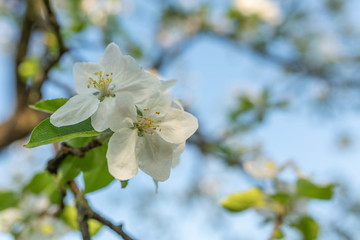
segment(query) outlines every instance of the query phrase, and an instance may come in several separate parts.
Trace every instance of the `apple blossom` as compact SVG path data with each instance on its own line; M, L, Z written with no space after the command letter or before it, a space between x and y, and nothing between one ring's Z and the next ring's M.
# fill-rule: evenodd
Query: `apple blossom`
M165 181L169 176L174 157L178 157L185 147L185 141L198 129L198 121L193 115L175 107L171 107L171 102L161 92L135 106L132 98L130 94L125 94L116 98L116 109L109 120L110 128L115 134L110 138L106 157L107 156L109 171L114 177L120 180L127 180L133 177L137 174L139 168L157 181Z
M149 97L158 91L161 85L161 81L153 75L142 70L142 69L131 56L124 56L116 44L112 43L107 46L103 57L100 60L100 64L90 63L76 63L73 68L75 87L78 94L73 97L50 117L50 122L54 125L58 127L76 124L90 117L93 126L95 130L101 132L108 128L108 118L114 108L115 98L126 92L131 93L134 102L139 102Z

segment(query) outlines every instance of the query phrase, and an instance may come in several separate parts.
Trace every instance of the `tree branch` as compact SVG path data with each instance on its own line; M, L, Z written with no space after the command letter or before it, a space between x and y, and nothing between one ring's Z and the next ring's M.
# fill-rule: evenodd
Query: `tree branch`
M0 150L1 150L13 142L27 136L32 130L36 126L44 119L48 116L48 115L29 108L28 105L36 102L41 99L41 88L43 84L48 78L48 73L59 61L64 53L68 51L64 44L63 39L61 35L60 26L57 21L55 14L51 7L49 0L44 0L47 15L46 17L48 25L54 32L59 46L59 52L57 56L53 58L44 57L44 61L41 68L35 77L35 82L29 89L27 86L26 81L23 80L18 70L19 65L25 60L30 42L30 38L34 30L33 26L37 23L40 19L35 8L39 6L39 4L35 4L35 0L28 0L24 17L19 41L17 45L17 51L15 59L15 75L17 98L17 103L16 108L12 116L5 122L0 125Z
M102 145L102 143L97 139L95 139L88 144L87 145L80 148L75 148L70 146L64 142L61 145L61 147L54 158L48 161L46 170L53 174L56 174L59 167L63 160L69 155L73 155L82 158L84 157L86 152L90 151L92 149Z
M276 237L278 233L280 230L280 228L283 222L283 216L282 214L278 214L276 218L272 233L270 238L269 239L269 240L273 240L277 238Z
M89 240L91 239L90 235L88 222L89 216L88 212L89 207L87 201L83 196L81 192L76 184L74 180L73 180L69 182L69 186L75 197L75 201L77 212L77 219L79 226L80 231L84 240Z
M133 240L133 238L123 231L123 224L118 225L114 225L113 223L94 211L92 209L89 205L87 200L82 193L74 180L69 182L70 191L71 190L75 196L76 206L78 214L77 220L78 220L80 230L82 234L84 240L89 240L90 238L89 230L87 221L90 219L94 219L107 226L115 232L125 240Z

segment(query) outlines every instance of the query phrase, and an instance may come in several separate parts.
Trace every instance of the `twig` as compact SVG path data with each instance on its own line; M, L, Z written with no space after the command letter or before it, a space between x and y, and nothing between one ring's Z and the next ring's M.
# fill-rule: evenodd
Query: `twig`
M21 32L19 41L17 45L17 51L15 59L15 75L17 98L17 104L13 115L5 122L0 125L0 150L1 150L16 140L26 137L33 129L37 125L48 115L28 108L28 104L32 104L41 99L41 88L43 84L48 78L48 73L59 61L63 55L63 54L69 50L65 47L63 39L61 35L60 26L57 21L55 14L51 7L49 0L44 0L47 15L46 17L49 27L54 31L59 47L59 52L57 56L49 59L45 57L41 68L35 78L35 83L28 89L26 83L19 74L18 67L24 60L26 57L30 42L30 38L33 32L35 24L40 21L37 10L35 8L39 4L34 4L35 0L27 0L26 12L23 19Z
M278 214L276 218L272 233L270 238L268 239L271 240L275 239L276 235L280 229L281 226L283 222L283 216L282 214Z
M96 212L92 212L92 213L90 216L91 218L96 220L107 226L122 237L125 240L134 240L129 235L124 232L122 228L123 226L122 224L118 225L115 225L110 221L106 219L97 213Z
M87 145L80 148L75 148L70 146L64 142L63 142L61 147L54 158L48 161L46 170L53 174L56 174L59 167L62 162L65 158L66 156L71 155L77 156L81 158L83 158L84 157L86 152L90 151L92 149L102 145L102 143L97 139L95 139L88 144Z
M90 219L94 219L107 226L115 232L125 240L135 240L122 230L123 226L122 224L118 225L115 225L110 221L103 217L99 214L92 210L83 194L78 187L75 181L73 180L69 182L70 191L71 190L75 196L76 206L78 214L77 220L78 220L80 230L82 234L83 238L83 240L87 240L90 239L88 225L87 221Z
M91 239L90 235L88 222L89 216L89 210L88 212L89 207L87 201L83 196L81 192L76 184L74 180L73 180L69 182L70 191L71 190L75 196L75 200L77 212L77 219L79 226L80 231L84 240L89 240Z

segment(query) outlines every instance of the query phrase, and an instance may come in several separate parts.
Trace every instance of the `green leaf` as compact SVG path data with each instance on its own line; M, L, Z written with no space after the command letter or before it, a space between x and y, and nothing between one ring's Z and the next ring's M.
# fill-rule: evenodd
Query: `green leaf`
M58 190L57 185L54 178L51 174L46 171L45 171L35 175L28 185L24 187L23 191L29 191L35 194L37 194L44 193L48 195L52 203L59 203L60 201L60 194Z
M273 238L278 239L283 239L285 237L283 233L280 229L276 229L278 230L273 233Z
M302 239L305 240L312 240L317 238L320 227L319 226L316 222L315 220L308 216L306 216L299 219L300 220L291 226L295 227L302 233L303 237Z
M74 206L66 205L65 206L60 217L67 225L73 229L78 230L79 230L77 219L77 211L75 207ZM93 236L101 229L102 225L101 223L93 219L89 219L91 220L88 220L89 228L90 235Z
M18 72L22 79L26 79L30 77L34 77L36 73L37 73L39 69L40 63L39 59L33 58L27 58L19 64L18 68Z
M124 180L126 181L121 181L121 188L123 189L127 187L128 183L129 180Z
M67 98L55 98L57 99L46 100L42 100L33 105L30 106L31 108L36 110L48 113L53 113L59 108L65 104L68 100Z
M285 193L284 193L278 192L280 193L277 193L273 195L271 195L271 198L276 201L283 204L289 200L290 198L289 194Z
M107 146L105 143L103 146L96 148L92 150L87 153L84 159L84 163L95 166L89 169L83 169L83 176L85 184L85 193L89 193L95 191L104 187L111 183L114 179L112 175L109 174L106 156Z
M84 121L74 125L61 127L56 127L50 123L50 119L48 118L43 121L36 127L34 129L31 134L29 142L24 146L30 148L51 143L58 142L74 138L83 137L87 137L99 135L100 133L95 131L92 126L90 118Z
M59 184L64 184L71 180L72 180L79 174L81 170L79 166L79 162L80 158L73 156L67 156L62 162L58 170Z
M334 185L333 184L329 184L324 186L317 185L306 179L299 179L296 184L297 190L298 195L300 196L324 200L329 200L332 198Z
M18 204L19 200L19 199L16 193L7 191L8 192L0 192L0 211L10 207L14 207Z
M245 192L232 194L226 198L222 201L221 205L228 210L234 212L240 212L245 210L249 208L260 208L266 205L265 196L265 194L258 188L253 188Z

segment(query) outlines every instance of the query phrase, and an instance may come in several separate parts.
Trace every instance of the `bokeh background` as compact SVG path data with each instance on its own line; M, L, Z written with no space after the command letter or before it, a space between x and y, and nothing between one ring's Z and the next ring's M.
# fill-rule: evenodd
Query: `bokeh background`
M38 100L73 96L74 90L72 67L75 62L97 62L109 42L116 42L124 52L136 58L143 67L164 79L176 79L177 83L170 89L168 94L181 100L187 109L199 119L199 131L190 139L177 167L173 169L169 180L160 184L157 194L152 178L140 172L123 190L119 181L114 181L106 188L86 195L92 207L116 223L124 223L124 228L137 239L269 239L274 223L264 213L252 210L232 214L221 207L221 200L233 192L244 191L254 186L270 189L273 181L244 170L244 162L270 158L277 166L292 165L276 176L279 181L290 186L297 180L299 172L319 183L336 183L335 194L331 201L305 201L294 215L310 214L321 228L315 238L307 237L303 232L286 223L281 227L286 239L360 239L359 221L360 119L359 111L360 79L360 48L359 1L323 0L236 0L232 1L170 0L78 0L50 1L63 41L62 46L41 0L0 0L0 11L0 190L20 191L33 175L43 170L48 160L55 156L51 145L30 149L23 148L31 131L45 116L27 108ZM55 236L44 235L33 239L82 239L79 231L61 231ZM121 239L116 234L103 227L93 239ZM0 233L0 239L14 239L10 233ZM65 201L70 203L74 200L69 193ZM27 48L22 45L28 33ZM82 179L80 175L76 180L82 187Z

